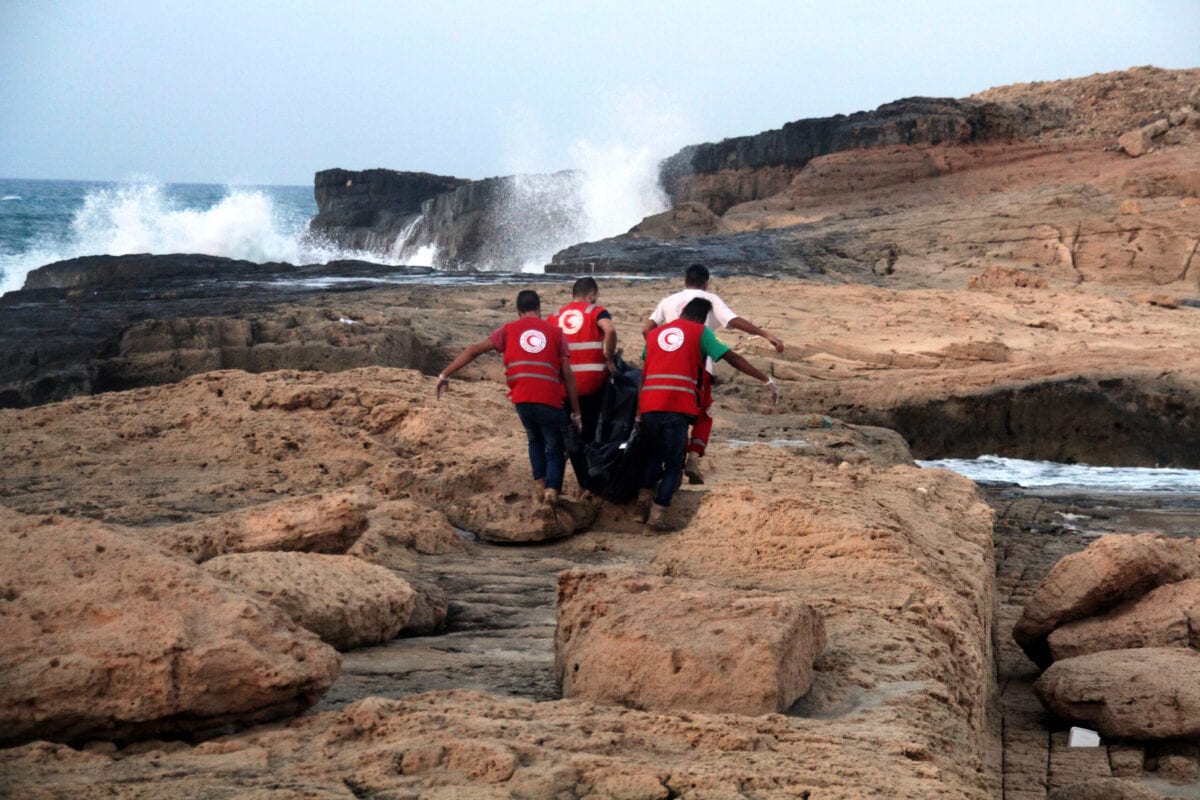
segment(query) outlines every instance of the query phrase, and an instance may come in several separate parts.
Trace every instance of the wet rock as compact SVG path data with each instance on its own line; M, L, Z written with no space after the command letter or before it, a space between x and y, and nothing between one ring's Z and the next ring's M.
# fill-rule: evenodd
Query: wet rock
M448 593L433 581L402 574L401 576L409 585L416 594L415 604L407 622L401 632L402 635L427 636L438 633L445 627L449 605Z
M408 623L416 604L417 595L408 583L385 568L367 563L354 557L290 552L257 552L223 555L206 562L204 570L278 606L296 623L341 651L381 643L398 635Z
M368 527L367 511L377 502L360 488L325 492L287 499L192 522L148 531L147 536L165 549L185 556L197 562L203 562L222 554L288 550L319 553L345 553Z
M1055 661L1099 651L1146 647L1189 647L1200 650L1200 579L1191 579L1161 586L1136 599L1124 603L1103 614L1070 622L1056 628L1048 637L1048 644Z
M1170 539L1157 534L1111 535L1100 537L1084 551L1064 558L1047 576L1027 603L1013 631L1013 637L1031 659L1044 668L1053 660L1047 637L1060 625L1101 612L1127 599L1137 597L1158 586L1183 580L1200 574L1200 568L1195 545L1189 540Z
M783 711L808 691L813 679L812 663L825 647L824 625L814 609L793 597L755 592L740 592L633 572L633 571L566 571L559 576L555 669L565 697L663 711L697 711L754 715Z
M310 222L309 230L344 248L387 253L401 232L421 213L422 203L440 194L450 192L469 181L448 176L380 169L353 171L335 168L317 172L314 179L314 194L319 212Z
M1065 719L1098 731L1107 738L1145 740L1200 737L1200 653L1187 648L1139 648L1124 650L1109 650L1054 662L1034 684L1034 691L1047 709Z
M276 607L237 591L188 562L164 555L153 546L100 523L52 516L27 517L0 508L0 584L6 587L0 613L0 744L8 745L37 738L73 742L95 739L132 739L187 734L206 735L230 725L260 722L296 714L314 703L334 681L340 664L337 653L291 621Z

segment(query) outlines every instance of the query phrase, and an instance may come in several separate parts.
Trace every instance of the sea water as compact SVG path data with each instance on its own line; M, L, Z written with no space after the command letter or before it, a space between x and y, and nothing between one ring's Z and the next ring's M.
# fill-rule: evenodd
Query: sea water
M199 184L165 184L149 181L120 183L0 179L0 293L21 289L28 271L52 262L88 255L199 253L257 262L322 263L337 257L353 257L307 235L308 223L317 210L311 186L230 186Z
M1200 470L1159 468L1112 467L1025 460L986 455L975 459L946 459L917 461L921 467L937 467L956 472L980 484L1010 484L1048 494L1061 493L1132 494L1200 495Z

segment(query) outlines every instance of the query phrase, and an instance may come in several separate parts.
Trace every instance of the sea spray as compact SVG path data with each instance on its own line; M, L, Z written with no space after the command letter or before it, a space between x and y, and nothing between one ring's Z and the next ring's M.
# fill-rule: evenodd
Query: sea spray
M364 258L381 261L380 256L349 252L306 234L308 222L316 210L308 187L226 187L214 185L166 185L151 181L110 184L38 181L11 181L22 188L10 194L21 199L4 203L0 212L5 231L20 231L6 238L0 251L0 293L21 289L28 272L49 263L87 255L146 253L194 253L223 256L255 262L322 263L341 258Z

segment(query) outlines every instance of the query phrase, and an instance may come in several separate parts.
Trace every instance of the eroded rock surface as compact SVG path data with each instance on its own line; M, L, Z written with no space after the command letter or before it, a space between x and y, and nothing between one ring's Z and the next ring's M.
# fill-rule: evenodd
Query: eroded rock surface
M812 686L812 663L825 647L824 626L812 607L788 595L715 589L697 581L676 580L634 571L566 571L559 576L556 673L566 697L657 711L695 711L754 715L785 711Z
M1048 709L1063 718L1100 732L1107 737L1142 740L1200 737L1200 651L1167 646L1097 652L1054 662L1033 685L1038 697Z
M353 557L290 552L258 552L223 555L206 562L204 570L280 608L296 623L339 650L381 643L397 636L408 624L417 602L417 594L408 583L388 570Z
M1200 573L1200 565L1195 544L1190 540L1172 539L1156 534L1114 535L1102 537L1084 551L1064 558L1043 581L1026 604L1021 618L1014 627L1013 636L1033 661L1043 667L1049 666L1053 659L1046 638L1060 625L1099 613L1128 599L1136 598L1156 587L1190 578Z
M0 583L4 588L0 611L0 696L1 742L9 745L36 739L79 742L92 738L124 739L212 733L232 724L247 724L292 716L310 706L334 681L340 664L337 654L270 604L239 592L190 563L163 555L153 546L104 524L58 516L25 516L0 507Z
M1059 660L1101 651L1145 647L1188 647L1200 651L1200 580L1190 579L1161 586L1104 613L1067 623L1056 628L1047 639L1053 658Z

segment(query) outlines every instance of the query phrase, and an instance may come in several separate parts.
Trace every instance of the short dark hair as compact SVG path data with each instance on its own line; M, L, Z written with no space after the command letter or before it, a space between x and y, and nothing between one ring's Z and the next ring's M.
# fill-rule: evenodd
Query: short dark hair
M693 263L686 268L685 275L685 286L691 288L701 288L709 282L710 274L706 267L698 263Z
M573 285L572 294L573 298L582 298L592 291L598 291L598 285L596 281L593 277L588 276L577 279Z
M523 314L532 311L537 311L541 309L539 296L535 290L523 290L518 293L516 300L516 306L518 313Z
M712 302L702 297L698 297L691 300L681 311L680 318L699 323L704 324L712 308Z

